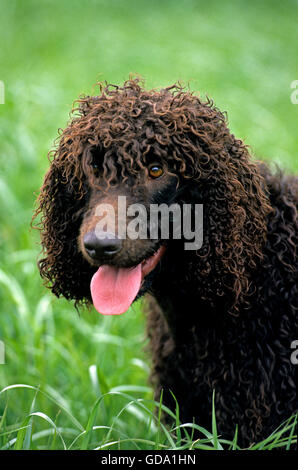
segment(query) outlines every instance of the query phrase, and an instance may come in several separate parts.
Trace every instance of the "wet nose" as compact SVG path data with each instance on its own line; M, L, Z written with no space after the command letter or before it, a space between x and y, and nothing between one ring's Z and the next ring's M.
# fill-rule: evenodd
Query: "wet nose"
M88 254L92 259L99 260L103 257L112 257L121 250L122 246L122 240L118 238L114 235L106 232L100 233L95 233L95 231L91 231L84 235L83 241L85 249Z

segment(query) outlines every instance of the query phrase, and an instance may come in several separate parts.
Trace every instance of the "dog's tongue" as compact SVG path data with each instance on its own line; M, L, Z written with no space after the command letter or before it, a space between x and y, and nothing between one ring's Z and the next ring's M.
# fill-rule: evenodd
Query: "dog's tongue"
M134 268L119 268L107 265L101 266L93 276L91 282L91 294L94 306L99 313L104 314L120 314L125 312L129 307L137 295L142 281L142 272L141 263Z

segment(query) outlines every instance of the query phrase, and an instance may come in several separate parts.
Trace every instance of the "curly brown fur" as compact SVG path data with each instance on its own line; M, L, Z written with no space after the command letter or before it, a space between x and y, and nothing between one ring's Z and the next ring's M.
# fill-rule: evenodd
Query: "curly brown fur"
M198 251L184 251L183 240L167 240L165 253L158 266L150 275L140 295L146 291L154 297L156 303L148 315L148 332L153 359L153 379L158 394L163 387L165 404L173 408L172 391L180 403L181 421L195 421L210 429L212 391L215 390L215 405L219 433L231 440L238 424L240 444L245 446L269 435L281 422L297 412L297 367L290 362L291 342L297 338L297 178L273 174L265 164L252 160L247 147L229 131L225 117L208 98L206 102L178 85L159 90L145 90L138 79L130 79L121 87L100 84L100 96L80 98L69 124L61 134L39 197L39 206L34 216L41 214L41 232L44 255L39 264L41 274L55 295L90 304L90 279L104 259L96 265L87 255L82 238L96 223L94 208L99 202L114 201L119 194L125 194L131 202L140 202L147 207L153 203L204 204L204 244ZM126 241L121 250L110 263L123 267L133 266L156 251L161 241L146 240ZM151 182L147 165L156 161L164 168L164 177Z

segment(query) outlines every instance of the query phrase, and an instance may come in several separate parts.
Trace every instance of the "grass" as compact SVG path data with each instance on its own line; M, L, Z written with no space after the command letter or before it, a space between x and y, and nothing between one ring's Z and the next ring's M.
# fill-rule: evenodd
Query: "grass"
M71 411L66 401L49 393L42 391L37 387L21 384L14 384L3 389L0 393L9 395L13 391L17 392L26 390L31 392L32 401L28 400L29 409L20 422L13 425L7 425L8 400L0 422L0 449L29 450L45 449L82 450L176 450L242 450L237 444L237 428L233 441L229 441L217 435L214 405L212 416L212 433L193 423L180 424L177 406L176 415L160 403L142 398L138 398L115 389L99 396L91 408L85 424L78 421ZM297 437L294 433L297 425L297 416L291 418L263 441L251 446L249 450L270 450L274 448L281 448L288 449L297 442ZM54 420L42 411L34 411L37 406L37 401L40 396L57 408ZM171 416L175 425L170 429L164 426L160 418L161 414L154 413L154 406ZM141 437L134 436L130 431L134 428L129 426L132 417L135 418L135 424ZM105 424L96 425L97 414L106 415ZM112 416L109 411L119 399L119 410ZM193 440L193 432L199 432L201 437ZM132 391L139 391L137 387L127 387Z
M71 304L54 298L42 285L35 265L39 250L39 235L29 227L35 199L48 165L46 155L60 127L64 127L73 101L81 93L93 93L92 85L101 78L119 84L133 71L147 78L147 87L165 86L181 79L203 95L209 94L221 109L227 110L232 131L250 145L255 155L279 164L293 172L298 170L297 114L298 106L290 102L291 84L297 77L297 2L288 0L281 3L267 0L260 2L174 0L157 1L133 0L92 0L82 1L52 0L1 0L0 31L0 80L5 84L5 104L0 106L0 338L5 344L5 364L0 366L0 448L119 448L124 449L237 448L237 432L233 442L227 443L224 436L217 436L215 419L208 430L201 430L201 440L192 440L193 425L180 424L178 403L174 429L165 429L159 419L162 404L153 402L152 391L147 384L150 360L144 351L144 321L141 302L119 318L101 317L94 310L77 313ZM297 441L294 417L263 443L255 443L254 450L282 446L286 448Z

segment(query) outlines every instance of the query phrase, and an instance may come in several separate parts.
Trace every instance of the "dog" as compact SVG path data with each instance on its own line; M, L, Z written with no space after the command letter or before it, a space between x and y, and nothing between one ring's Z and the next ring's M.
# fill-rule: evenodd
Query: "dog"
M132 78L120 86L100 84L100 95L83 97L78 100L68 125L60 134L57 145L50 153L50 166L41 189L35 217L42 215L40 225L43 256L39 263L41 276L55 295L74 300L76 305L93 305L102 314L120 314L145 293L148 299L147 330L152 358L152 379L158 397L163 389L163 404L175 410L173 394L180 405L180 422L194 422L208 429L211 425L212 401L213 396L219 435L232 440L238 427L238 444L245 447L265 438L283 422L297 412L298 367L291 360L291 345L298 339L297 234L297 177L273 171L265 163L254 160L245 144L230 132L226 117L209 98L203 100L178 84L159 90L146 90L138 78ZM183 232L180 238L175 235L175 223L179 218L169 210L167 238L161 236L162 217L157 218L155 236L121 237L119 233L137 222L130 212L125 221L118 201L129 207L136 205L145 209L138 225L145 226L152 207L176 208L180 215L186 206L191 217L190 231L195 237L198 228L193 229L196 209L201 208L200 229L203 235L195 249L185 249L192 243ZM105 215L111 207L111 213L105 220L108 230L102 224ZM148 224L143 234L148 235Z

